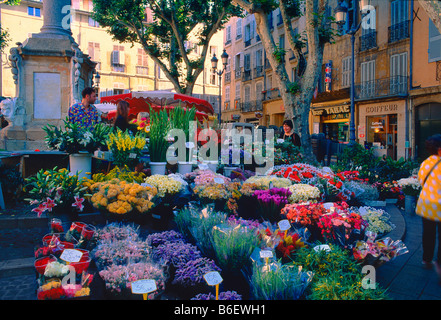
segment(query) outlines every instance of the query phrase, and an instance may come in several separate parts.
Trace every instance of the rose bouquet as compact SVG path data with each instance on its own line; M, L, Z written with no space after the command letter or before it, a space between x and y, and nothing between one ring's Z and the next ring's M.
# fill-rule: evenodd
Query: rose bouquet
M258 190L254 191L253 195L257 201L258 206L257 206L260 216L263 220L267 220L273 222L280 220L280 213L282 209L285 205L289 203L288 199L291 195L291 192L286 188L272 188L268 190Z
M417 177L415 176L410 176L412 177L404 178L398 180L397 184L402 190L405 195L414 196L418 196L420 193L422 188L420 183Z

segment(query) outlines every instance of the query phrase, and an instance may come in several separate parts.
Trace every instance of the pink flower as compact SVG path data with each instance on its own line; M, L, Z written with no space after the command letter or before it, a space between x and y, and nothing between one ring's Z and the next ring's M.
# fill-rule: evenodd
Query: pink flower
M45 204L40 204L39 206L33 209L32 210L32 211L37 213L39 218L43 212L47 210L47 208Z
M75 203L72 204L73 207L76 207L80 210L78 211L82 211L84 207L84 205L82 204L84 200L84 198L81 198L76 196L74 197L75 199Z
M48 197L47 196L47 201L43 203L46 207L49 212L52 212L52 208L57 205L54 200L52 200Z

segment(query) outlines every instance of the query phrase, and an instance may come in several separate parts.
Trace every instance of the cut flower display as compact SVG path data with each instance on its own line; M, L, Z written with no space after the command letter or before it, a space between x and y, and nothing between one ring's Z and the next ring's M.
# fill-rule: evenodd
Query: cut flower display
M417 177L416 176L412 176L407 178L403 178L397 181L397 184L401 189L405 195L413 196L417 196L420 194L421 190L421 185Z
M321 196L321 192L320 191L317 187L309 185L310 184L293 184L288 188L291 193L291 194L288 199L290 204L291 203L297 203L311 201L315 201L319 200Z

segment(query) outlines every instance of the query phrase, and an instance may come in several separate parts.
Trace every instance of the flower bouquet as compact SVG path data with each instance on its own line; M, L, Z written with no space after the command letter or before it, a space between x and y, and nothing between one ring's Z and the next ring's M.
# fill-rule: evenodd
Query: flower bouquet
M148 135L150 131L150 119L145 117L144 117L140 119L134 119L130 121L130 124L136 125L137 126L137 130Z
M184 235L180 233L173 230L168 230L170 231L166 231L157 233L153 233L148 235L146 241L150 247L155 247L171 242L185 242L185 240Z
M138 163L141 156L144 148L146 144L146 138L145 134L138 132L134 135L127 131L122 132L119 128L116 133L112 132L110 133L106 142L109 150L112 154L113 158L113 162L116 166L121 167L127 166L133 170Z
M303 159L303 154L302 156L303 148L295 146L292 142L286 141L277 143L277 141L274 145L275 152L274 157L274 164L279 165L297 163L301 162Z
M153 175L146 178L144 182L154 187L158 190L158 197L165 199L164 201L169 201L183 189L183 184L176 179L163 175Z
M401 189L405 195L411 196L415 196L415 197L419 196L422 187L417 177L416 176L412 176L407 178L403 178L397 181L397 184Z
M47 171L42 169L35 174L25 179L25 184L24 188L25 194L25 200L30 202L31 205L38 205L31 211L38 214L39 218L45 212L49 215L56 215L56 212L64 212L73 213L72 210L75 206L78 211L82 211L84 207L81 199L87 195L87 188L82 185L84 179L79 179L77 175L70 175L69 171L65 168L59 169L55 168Z
M396 181L391 181L393 182L375 182L373 185L378 188L379 196L380 200L391 199L397 199L401 193L401 189L399 185L398 185Z
M46 136L45 140L47 145L50 149L63 151L69 154L73 154L81 152L93 153L95 151L99 148L106 146L106 140L112 128L102 123L97 123L92 130L83 128L76 123L69 122L66 118L64 121L64 130L49 124L41 128L46 132Z
M390 221L390 215L385 211L381 209L369 207L361 207L357 209L362 217L368 224L366 230L377 234L377 237L380 238L386 234L392 231L396 226Z
M286 188L272 188L268 190L256 190L253 195L257 201L258 206L257 206L261 219L266 220L273 222L279 221L281 217L280 214L281 210L285 205L289 203L288 199L291 195L291 192Z
M406 245L400 240L393 241L390 237L387 237L382 239L376 240L377 234L370 232L366 232L366 240L357 242L353 249L353 255L355 259L365 265L373 265L374 267L378 267L389 261L395 260L393 259L408 252Z
M303 202L316 201L320 199L321 195L320 191L317 187L306 184L292 184L288 189L291 193L292 194L288 197L289 203L298 203Z

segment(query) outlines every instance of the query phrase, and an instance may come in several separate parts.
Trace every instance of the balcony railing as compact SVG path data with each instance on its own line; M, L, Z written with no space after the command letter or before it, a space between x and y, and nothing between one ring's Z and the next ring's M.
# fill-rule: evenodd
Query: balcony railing
M263 91L264 96L264 100L269 100L276 99L280 97L280 93L279 89L275 88L273 88L273 89L265 91Z
M247 47L251 45L251 39L246 40L244 42L244 46Z
M409 20L407 20L400 23L396 24L393 25L388 28L389 32L389 43L395 42L400 40L405 39L410 37L409 28Z
M376 40L377 36L377 32L375 31L373 31L364 35L360 36L360 51L363 51L371 49L377 47L377 43Z
M258 66L254 68L254 78L256 78L263 77L264 73L263 66Z
M259 101L256 100L252 101L247 101L242 103L241 110L243 112L249 112L262 111L263 109L262 101Z
M366 81L355 85L355 98L358 100L362 100L380 98L387 97L402 96L406 96L408 93L408 80L407 76L395 76L389 78L379 79L371 81Z
M244 70L244 71L242 75L242 81L250 81L252 79L252 75L251 70Z

